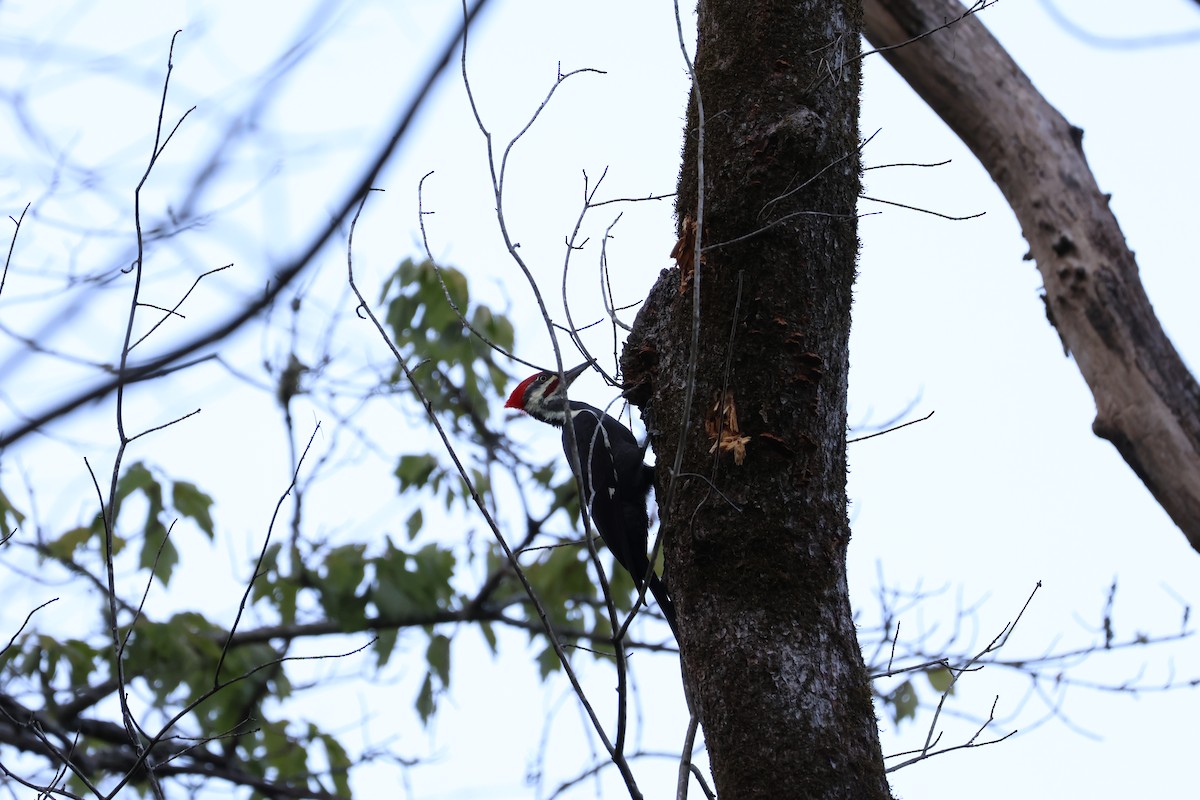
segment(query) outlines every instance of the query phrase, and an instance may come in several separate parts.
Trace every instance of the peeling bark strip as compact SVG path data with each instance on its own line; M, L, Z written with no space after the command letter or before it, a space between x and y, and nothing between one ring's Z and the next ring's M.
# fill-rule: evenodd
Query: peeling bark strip
M1042 96L974 15L916 42L883 52L884 57L977 156L1015 211L1045 284L1047 315L1075 360L1096 401L1097 413L1092 430L1110 441L1194 546L1200 551L1200 389L1161 327L1140 282L1136 262L1082 152L1082 131L1068 123ZM866 36L877 49L911 39L965 13L958 0L865 0Z
M683 229L690 219L702 223L701 252L688 256L686 243L674 255L695 273L682 294L680 269L664 271L639 314L622 359L628 397L641 406L656 454L666 562L677 607L685 677L704 728L719 797L879 800L889 797L869 686L850 610L845 571L847 542L845 428L851 294L857 250L859 43L861 6L853 0L705 0L700 5L696 73L704 111L704 219L699 219L696 103L690 104L676 212ZM694 282L701 286L698 366L680 475L669 475L680 445L693 325Z

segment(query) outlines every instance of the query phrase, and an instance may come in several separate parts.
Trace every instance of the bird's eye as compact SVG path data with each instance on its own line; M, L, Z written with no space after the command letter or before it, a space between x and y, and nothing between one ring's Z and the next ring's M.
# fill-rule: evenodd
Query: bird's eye
M542 383L543 383L547 380L549 376L545 374L540 374L537 379L537 382Z

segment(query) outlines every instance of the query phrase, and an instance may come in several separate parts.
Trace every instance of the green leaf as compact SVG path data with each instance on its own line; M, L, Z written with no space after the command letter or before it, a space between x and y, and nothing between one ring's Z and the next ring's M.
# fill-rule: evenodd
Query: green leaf
M214 539L214 526L210 511L214 501L210 496L198 489L196 485L190 482L180 481L173 484L172 495L172 503L174 507L181 515L191 518L197 525L210 539Z
M52 556L60 560L68 560L73 559L75 551L93 537L93 529L89 527L80 527L68 531L58 538L47 545L47 549Z
M541 487L546 488L551 488L554 476L556 464L554 461L532 471L531 476L536 483Z
M274 599L283 623L289 625L295 623L297 610L297 600L300 587L294 582L290 580L282 580L276 583L276 590L274 594Z
M114 522L125 500L135 492L141 491L148 503L146 518L143 527L143 542L138 565L144 569L155 568L155 574L164 585L168 584L178 561L178 551L168 538L168 531L162 521L165 509L162 484L144 463L136 462L128 467L118 481L116 496L117 501ZM198 502L196 497L188 497L185 489L184 494L185 505L190 502L195 506Z
M317 737L324 747L330 769L330 773L337 795L344 797L351 797L351 792L349 781L349 773L352 763L346 751L334 736L322 733Z
M411 454L401 456L399 463L394 473L400 482L400 488L402 492L412 487L423 488L428 482L431 476L438 466L436 458L429 454Z
M496 345L507 350L511 350L514 343L514 329L512 324L504 315L496 315L487 306L479 306L474 309L471 320L474 327L486 336ZM475 339L478 354L487 357L491 355L491 349L484 343Z
M493 625L488 622L480 622L480 631L484 637L487 644L493 655L496 655L498 651L497 638Z
M409 593L409 581L410 571L408 563L409 555L396 548L388 539L385 554L371 560L375 569L375 581L371 589L370 597L384 618L397 618L409 614L413 609L413 603Z
M12 670L18 675L29 678L37 672L44 649L42 636L26 636L20 640L22 649L18 651L10 650L8 652L12 660ZM26 644L34 644L33 652L24 649ZM54 640L50 640L51 646Z
M251 596L252 601L257 601L264 598L272 597L279 578L277 561L282 545L276 542L269 545L262 554L259 574L254 581Z
M436 704L431 674L427 674L421 689L416 699L415 706L418 713L423 723L427 724L429 720L436 708Z
M37 638L41 652L41 657L37 659L37 668L46 683L52 682L57 674L57 669L61 651L58 643L54 638L40 634Z
M464 273L454 268L442 268L440 271L442 279L453 303L457 306L460 311L465 311L469 303L469 292L467 279ZM435 272L433 279L437 280ZM438 285L439 291L442 286ZM446 301L443 296L443 303Z
M139 566L144 569L154 568L154 574L164 586L168 585L179 559L178 550L169 538L167 529L156 519L148 519L146 533L140 555Z
M302 742L298 741L288 733L286 722L279 720L261 725L262 737L266 752L265 765L278 771L279 777L285 779L297 779L309 774L307 752Z
M568 604L572 598L596 595L597 589L588 572L586 547L565 545L551 550L537 562L526 567L526 574L537 595L541 598L551 621L560 625L579 618L578 608L573 604L568 609Z
M422 511L419 507L406 521L406 527L409 540L413 540L420 531L423 524L423 516Z
M101 542L100 547L103 555L103 542L105 534L104 520L101 514L97 513L88 529L90 536L95 538ZM119 554L123 549L126 543L125 538L118 535L114 534L112 539L113 555Z
M503 396L505 391L508 379L506 374L496 366L488 363L488 374L495 390L498 395Z
M127 660L126 673L128 677L141 677L149 686L161 704L180 699L179 693L185 689L211 686L213 678L212 670L221 652L221 631L199 613L183 612L164 622L151 622L143 618L135 625L133 635L126 650ZM240 661L257 653L252 646L230 650L231 662L227 661L225 676L239 674ZM223 692L217 696L224 701L229 695Z
M438 634L431 637L426 656L430 669L438 678L443 689L450 685L450 639L444 635Z
M375 568L375 581L369 596L383 617L398 620L413 614L428 614L447 608L453 593L450 583L455 563L454 553L431 543L412 554L397 549L389 538L384 554L372 560Z
M897 724L907 718L914 718L918 703L918 697L915 689L910 681L905 681L896 688L885 700L893 709L893 716Z
M14 507L4 492L0 489L0 540L11 533L11 529L20 525L26 517Z
M364 580L366 561L364 556L365 546L360 544L350 544L332 548L324 558L324 584L326 589L341 596L354 596Z
M0 674L9 669L9 665L15 661L19 663L19 657L21 653L21 649L28 638L28 633L16 638L11 645L6 641L0 642Z
M226 681L242 678L227 685L196 711L203 731L209 734L249 728L248 720L258 721L268 719L264 705L271 700L280 701L291 693L291 685L282 669L275 667L262 668L277 659L279 655L268 643L230 648L222 665L221 678ZM189 677L187 683L196 694L212 686L214 668L223 638L220 633L207 636L217 644L217 657L206 658L196 677Z
M348 544L333 549L325 555L322 572L315 580L320 603L329 618L340 623L348 630L359 630L365 625L367 600L362 588L366 581L366 569L365 546L360 544Z
M297 602L301 583L281 573L278 562L282 549L282 543L272 543L264 552L259 574L254 583L251 597L254 602L264 600L273 605L279 614L281 623L287 625L294 623L296 618Z
M376 665L377 669L385 666L393 653L399 636L399 631L395 628L385 628L377 631L377 637L373 648L376 654Z
M508 376L494 364L492 347L467 329L460 314L470 320L473 329L498 346L511 351L515 332L512 322L483 305L471 307L469 283L464 273L451 267L438 268L428 261L416 263L406 259L385 282L382 298L387 303L386 320L405 355L413 357L429 367L415 370L415 379L428 398L435 413L448 414L459 432L472 432L474 417L486 417L486 410L493 398L481 388L486 380L497 393L502 392ZM393 380L398 380L399 372L393 374Z
M141 462L136 462L127 468L125 472L118 480L116 496L118 503L129 496L135 491L142 490L149 494L153 489L157 489L161 498L161 488L148 468Z
M456 560L452 551L432 543L423 547L413 555L417 574L422 578L418 587L423 590L426 597L440 607L440 601L449 599L453 593L449 582L453 576Z
M62 643L62 657L66 660L70 670L70 683L73 688L86 687L98 660L104 654L83 641L75 639L68 639Z
M927 670L926 675L931 685L937 692L953 694L954 680L954 675L948 668L942 667Z
M553 672L561 668L561 661L552 646L547 646L538 657L538 664L540 676L543 681Z

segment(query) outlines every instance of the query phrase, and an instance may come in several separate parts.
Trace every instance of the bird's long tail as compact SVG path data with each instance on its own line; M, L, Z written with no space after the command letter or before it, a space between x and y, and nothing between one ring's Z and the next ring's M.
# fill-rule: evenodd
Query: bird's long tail
M652 574L648 582L648 589L653 596L670 627L678 643L679 639L673 602L670 597L666 586L658 576Z

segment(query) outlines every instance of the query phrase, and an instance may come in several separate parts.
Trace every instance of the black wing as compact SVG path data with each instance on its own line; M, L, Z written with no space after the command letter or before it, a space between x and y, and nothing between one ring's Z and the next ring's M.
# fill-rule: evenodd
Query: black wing
M652 470L642 462L642 452L632 432L612 417L586 404L572 402L573 426L584 474L584 494L597 531L620 565L629 571L640 589L649 567L647 553L648 523L646 497L653 475Z

